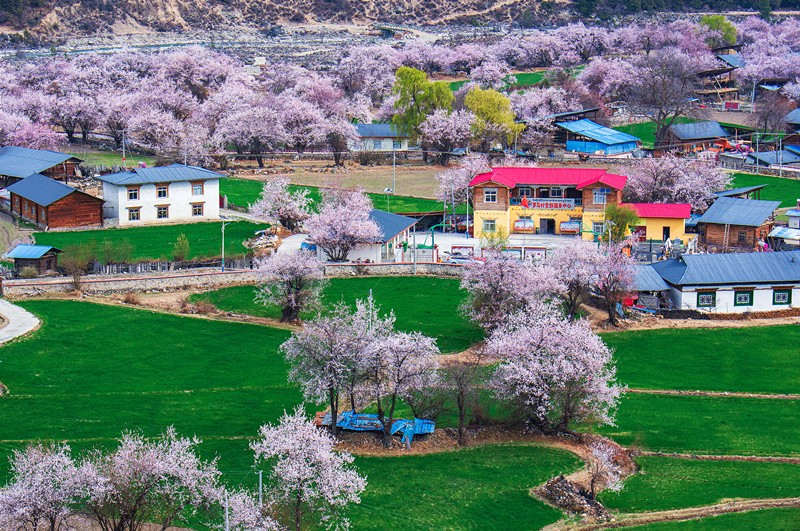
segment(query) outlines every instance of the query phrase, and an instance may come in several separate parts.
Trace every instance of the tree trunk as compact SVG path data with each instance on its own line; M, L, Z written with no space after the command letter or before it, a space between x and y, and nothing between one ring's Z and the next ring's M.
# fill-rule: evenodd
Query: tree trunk
M259 155L260 156L256 156L256 160L259 168L264 168L264 164L263 157Z
M337 424L338 416L338 398L334 389L329 389L329 400L331 412L331 431L335 437L338 432L338 428Z
M466 403L465 394L463 390L459 390L457 395L458 417L459 415L458 426L458 442L459 446L465 446L465 415Z
M295 505L295 531L301 531L301 525L302 515L300 495L298 493Z

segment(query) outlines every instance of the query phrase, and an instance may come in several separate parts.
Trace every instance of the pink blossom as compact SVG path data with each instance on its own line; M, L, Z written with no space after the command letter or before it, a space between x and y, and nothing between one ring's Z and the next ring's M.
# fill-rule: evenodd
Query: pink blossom
M438 184L436 196L438 200L445 202L455 201L456 204L461 204L467 202L469 197L469 182L478 174L491 171L485 156L481 155L470 154L465 156L461 159L456 167L450 168L438 173L436 177Z
M628 254L624 251L624 247L630 245L629 241L616 244L607 245L600 261L595 262L593 283L593 287L605 302L610 324L617 326L617 310L616 305L621 302L623 296L632 291L634 275L633 261Z
M470 75L470 79L485 88L501 89L507 85L513 85L517 80L511 75L511 70L506 64L496 61L486 61L471 70Z
M273 304L279 306L282 312L281 321L286 322L296 321L301 313L317 306L324 284L323 266L312 252L300 250L301 251L279 253L263 259L258 262L258 271L263 283L256 290L255 301L264 304Z
M256 216L262 217L270 221L276 221L291 231L296 230L311 214L310 208L312 199L308 196L308 189L300 187L293 191L289 189L290 183L289 178L278 176L264 182L261 194L258 200L250 206L250 213Z
M618 491L622 489L623 483L622 481L623 475L621 467L616 463L616 456L619 451L612 443L604 442L598 440L591 443L589 447L591 454L587 468L590 478L590 494L592 498L596 497L598 485L603 485L605 489L613 491Z
M319 211L308 219L305 224L310 240L326 253L329 260L336 261L345 261L350 251L359 245L378 242L383 237L377 225L369 216L372 209L372 204L370 200L364 193L356 191L329 191L324 194L323 201Z
M581 302L588 292L595 277L597 265L604 260L602 250L595 244L577 238L557 248L547 260L548 264L552 267L556 277L566 288L560 295L563 302L566 316L571 320L575 319Z
M231 530L238 531L277 531L284 528L274 519L271 513L273 509L269 503L263 504L259 506L258 502L250 493L240 490L238 491L228 491L227 500L229 515L228 523Z
M444 109L437 109L424 120L420 126L421 138L422 142L439 152L439 157L442 162L446 162L448 154L455 148L467 146L471 135L471 128L474 116L471 112L462 110L458 111L448 111Z

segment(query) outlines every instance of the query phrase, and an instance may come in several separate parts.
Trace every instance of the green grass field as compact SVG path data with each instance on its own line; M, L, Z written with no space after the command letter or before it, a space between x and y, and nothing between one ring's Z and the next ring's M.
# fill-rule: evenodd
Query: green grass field
M797 436L797 427L800 422L800 401L738 398L719 398L628 394L622 400L617 416L617 427L605 427L599 431L626 446L631 445L645 449L659 451L704 454L773 455L793 456L800 455L800 440Z
M427 277L371 277L367 278L332 278L324 291L324 304L329 307L341 301L351 305L359 298L366 298L371 290L376 301L384 311L395 310L397 329L409 331L417 330L436 338L442 352L460 351L481 340L483 332L460 313L459 308L465 293L459 289L459 280ZM209 301L221 310L273 318L280 318L280 309L257 304L253 300L254 286L238 286L194 295L191 299Z
M651 121L642 122L613 127L613 129L630 134L638 138L642 141L642 147L645 148L651 149L655 146L656 123ZM678 117L674 123L688 123L698 121L697 119L682 117Z
M368 193L375 208L397 213L442 212L443 204L435 199L406 196ZM227 195L229 203L236 206L246 208L258 199L262 191L263 183L259 181L232 178L220 180L220 195ZM305 189L309 191L309 195L312 199L312 208L316 209L321 199L321 192L319 187L295 185L290 185L290 190ZM457 209L457 213L466 213L466 206L460 205Z
M775 463L704 461L677 459L657 457L640 457L635 459L641 468L640 472L626 480L623 490L619 492L605 491L600 497L602 503L611 510L622 512L648 512L713 504L729 498L776 498L800 496L800 465Z
M800 180L787 178L763 176L746 173L734 173L732 186L734 188L766 184L767 186L760 191L760 199L765 200L781 201L781 207L791 207L796 206L798 197L800 199Z
M726 514L702 519L679 522L668 522L634 527L638 531L716 531L749 530L795 531L799 528L800 516L800 509L792 508L778 508L740 513Z
M602 335L605 342L616 351L618 378L630 387L660 389L702 390L777 393L800 393L800 328L794 325L780 326L719 329L669 329L613 333Z
M177 237L181 234L187 235L190 246L189 258L215 258L220 256L221 248L221 224L217 222L167 225L66 232L38 232L33 235L37 244L51 245L61 249L78 244L89 243L99 250L104 241L119 242L127 241L132 247L131 260L155 260L164 258L171 259ZM225 255L231 257L245 254L247 249L242 245L243 241L253 236L256 230L263 229L266 225L240 221L226 223L225 232Z
M109 168L122 166L122 152L88 150L84 151L78 150L69 153L82 160L84 164L91 166L104 166ZM157 161L155 156L132 154L128 153L126 157L126 167L137 167L139 162L143 162L148 166L155 166Z
M255 436L259 424L277 419L284 410L300 402L300 392L286 382L287 369L276 347L289 336L286 331L257 326L178 317L138 310L67 301L32 301L21 304L42 318L43 326L29 338L1 347L0 358L4 383L11 394L0 402L0 417L4 420L0 453L35 439L64 439L79 448L109 442L125 429L135 429L150 437L172 424L182 435L197 435L206 440L217 439L214 449L224 451L230 437ZM5 471L7 460L0 456L0 465Z
M370 457L357 457L356 466L369 477L369 486L362 498L362 503L352 511L354 529L536 529L560 519L559 511L543 504L529 495L529 489L560 473L568 473L578 468L581 463L573 456L565 452L532 446L501 445L480 447L454 452L416 456L380 458Z

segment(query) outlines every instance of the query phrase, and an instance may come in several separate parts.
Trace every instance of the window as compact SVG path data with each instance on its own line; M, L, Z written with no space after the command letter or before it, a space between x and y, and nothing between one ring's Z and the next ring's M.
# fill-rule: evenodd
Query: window
M196 183L192 183L192 195L203 195L204 193L204 183L202 182L194 182Z
M791 296L792 292L791 289L773 289L773 305L791 305Z
M563 192L561 188L560 188L555 187L550 189L550 197L553 198L561 198L563 193Z
M380 140L374 140L373 143L373 150L381 150L382 148L382 141Z
M737 239L738 243L746 243L747 239L747 235L746 231L738 231L738 234Z
M156 197L159 198L167 198L168 196L168 185L166 184L160 184L156 185Z
M606 204L607 200L607 195L611 193L611 190L607 188L598 188L593 191L593 202L596 204Z
M138 200L139 198L139 188L137 187L132 187L127 189L128 196L128 200Z
M519 187L518 192L519 197L533 197L533 192L531 188L526 186L522 186L524 187Z
M484 203L497 203L497 188L484 188Z
M598 234L602 234L604 231L604 223L602 222L593 222L592 227L592 229L593 233Z
M697 292L697 308L710 307L714 307L716 303L716 292Z
M131 208L129 209L128 210L128 220L131 221L139 221L140 219L140 208Z
M743 290L741 291L734 291L734 306L753 306L753 290Z
M194 203L196 204L192 204L192 216L203 216L204 209L204 205L201 203Z
M402 149L402 145L401 141L399 141L395 140L394 142L393 140L393 148L394 150L398 150Z
M486 232L495 232L496 228L496 224L495 220L484 220L483 223L483 231Z
M169 217L168 214L168 206L157 206L157 219L166 219Z

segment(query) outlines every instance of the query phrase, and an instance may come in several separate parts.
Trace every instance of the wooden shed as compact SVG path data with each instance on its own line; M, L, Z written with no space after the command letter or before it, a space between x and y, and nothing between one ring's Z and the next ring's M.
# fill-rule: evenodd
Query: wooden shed
M40 275L50 271L55 271L57 268L57 255L63 251L52 246L24 244L20 244L6 254L6 258L14 259L15 271L19 274L22 269L26 267L32 267L36 269Z
M104 201L67 185L40 174L34 174L8 187L12 212L44 229L101 226L103 217L102 209Z
M66 182L77 175L77 168L82 161L78 158L66 153L47 150L39 150L13 146L0 147L0 183L5 186L23 179L33 174L39 173L58 180Z

